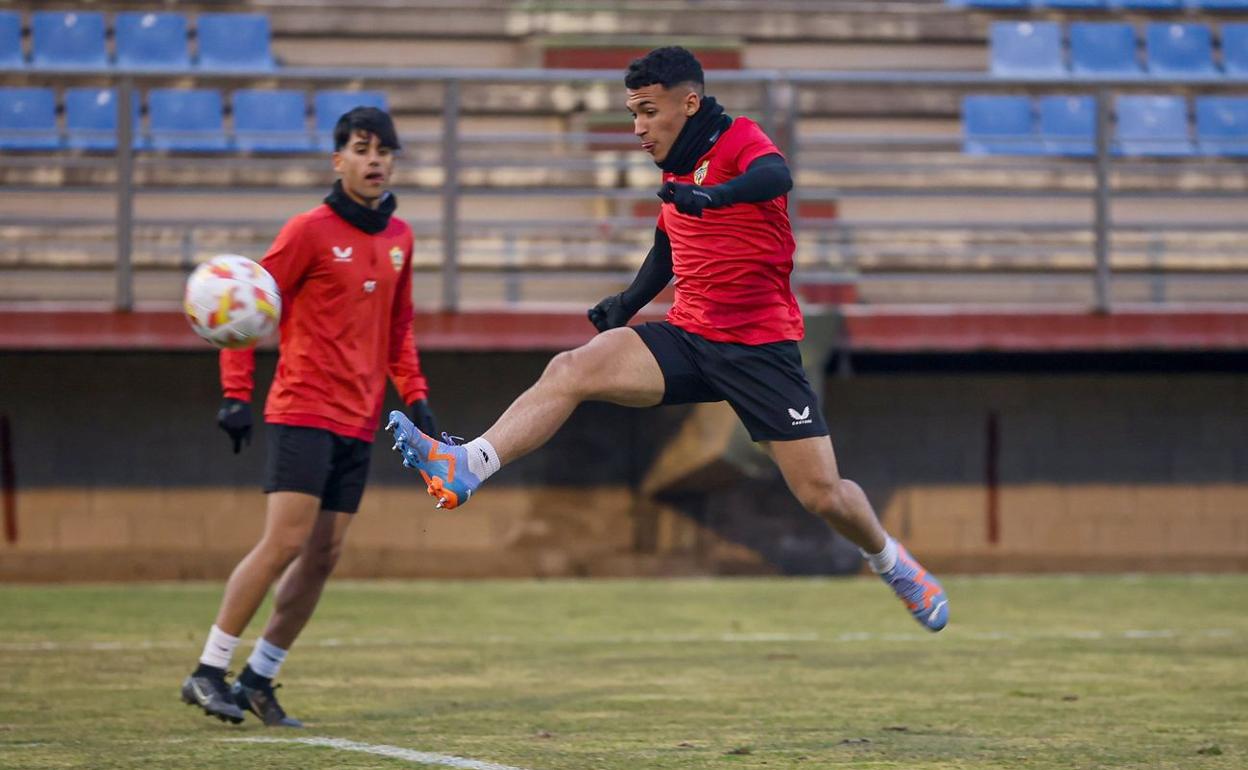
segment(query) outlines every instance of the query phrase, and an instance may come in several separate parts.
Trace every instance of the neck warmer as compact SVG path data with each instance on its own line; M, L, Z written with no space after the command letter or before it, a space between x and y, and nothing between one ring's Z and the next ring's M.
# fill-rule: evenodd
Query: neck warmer
M351 225L368 234L374 235L386 229L391 216L397 208L397 199L391 192L385 192L377 209L369 208L360 204L348 196L343 189L341 180L336 180L332 192L323 200L332 210Z
M686 121L672 148L663 161L656 164L663 170L678 175L683 175L692 172L697 162L714 144L732 122L732 118L726 114L723 107L712 97L704 97L698 111Z

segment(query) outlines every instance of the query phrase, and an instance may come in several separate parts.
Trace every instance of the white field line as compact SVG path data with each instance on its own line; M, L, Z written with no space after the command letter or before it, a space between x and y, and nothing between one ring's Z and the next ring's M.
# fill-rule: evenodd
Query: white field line
M311 737L305 738L284 738L250 737L248 738L228 738L220 740L239 743L290 744L298 744L323 747L401 759L416 763L456 768L460 770L524 770L522 768L448 755L413 750L389 745L361 743L344 739Z
M638 645L680 643L720 643L729 644L796 643L912 642L943 638L976 641L1092 641L1194 638L1234 638L1240 635L1233 629L1212 628L1208 629L1136 629L1116 631L1074 629L1029 633L997 631L947 632L937 635L924 632L895 633L851 632L829 635L810 632L727 633L721 634L647 634L525 637L494 635L469 638L418 637L407 639L360 638L333 638L299 641L299 648L338 648L405 647L473 644L575 644ZM165 640L64 642L48 640L25 642L0 642L0 651L7 652L109 652L135 652L147 650L179 650L198 649L200 642Z

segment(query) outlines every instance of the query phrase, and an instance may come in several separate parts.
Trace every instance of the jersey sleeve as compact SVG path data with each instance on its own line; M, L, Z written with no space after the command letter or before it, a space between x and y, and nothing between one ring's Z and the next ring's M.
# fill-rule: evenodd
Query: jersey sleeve
M778 155L783 158L783 154L757 124L752 121L749 121L743 125L743 130L735 152L734 163L738 174L742 173L758 158L768 155Z
M388 373L396 389L407 405L428 397L427 381L422 371L413 326L413 308L411 296L411 263L413 244L409 238L406 255L396 288L396 295L392 306Z
M260 263L272 276L277 284L284 308L288 308L301 283L313 256L307 244L305 219L301 216L290 219L279 233ZM250 401L254 387L255 349L250 348L238 350L222 350L219 359L221 388L225 397Z

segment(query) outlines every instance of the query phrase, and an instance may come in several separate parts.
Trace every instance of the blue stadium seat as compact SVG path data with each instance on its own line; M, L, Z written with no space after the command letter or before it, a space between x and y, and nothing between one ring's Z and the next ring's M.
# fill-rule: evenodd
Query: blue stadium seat
M1095 154L1096 105L1094 97L1085 95L1051 95L1038 98L1039 130L1042 143L1047 154L1073 156L1089 156Z
M65 94L66 145L72 149L113 151L117 148L118 110L117 92L113 89L85 88L69 88ZM143 140L141 128L141 95L135 90L132 100L132 144L135 149L143 148Z
M1181 156L1193 154L1193 147L1190 135L1186 101L1182 96L1156 95L1123 95L1116 98L1117 124L1117 151L1125 155Z
M1229 10L1248 11L1248 0L1195 0L1193 4L1203 9L1218 10Z
M1063 76L1067 74L1063 53L1061 26L1055 22L1036 22L1028 21L1014 22L1003 21L991 23L990 31L990 65L992 73L998 75L1042 75Z
M22 21L19 13L10 11L0 11L0 68L20 68L25 66L25 59L22 47Z
M0 149L21 150L58 149L62 146L56 120L56 101L54 91L46 88L0 88Z
M1109 8L1109 0L1039 0L1037 4L1051 8L1060 9L1086 9L1097 10Z
M149 147L158 150L179 150L205 152L228 150L228 144L224 131L221 94L216 90L196 89L185 90L175 89L154 89L149 94L148 101L149 117Z
M315 144L307 126L306 118L307 104L303 92L290 90L238 90L233 93L233 111L236 148L246 151L294 152L308 152L315 149Z
M317 91L314 98L316 135L320 148L327 151L332 150L332 132L339 118L345 113L358 106L369 106L387 110L387 101L384 93L375 91L327 91Z
M1223 57L1223 66L1227 76L1238 78L1248 78L1248 24L1242 23L1226 23L1221 26L1221 45Z
M108 67L108 58L106 48L104 15L98 12L35 12L32 17L32 66L47 68L70 68L91 69Z
M117 14L115 24L116 63L119 68L134 69L187 69L190 63L188 48L186 19L179 13L121 12Z
M1043 148L1036 134L1030 98L1024 96L1002 95L967 95L963 100L964 153L977 155L998 154L1036 154L1042 152Z
M1130 76L1142 74L1138 60L1136 35L1132 25L1125 23L1073 22L1069 29L1072 72L1077 75L1112 76Z
M1119 5L1123 8L1133 10L1182 10L1185 6L1185 0L1120 0Z
M1146 27L1147 65L1150 73L1162 76L1177 77L1184 76L1201 77L1219 74L1213 60L1212 36L1209 28L1203 24L1152 22Z
M198 17L198 43L199 47L198 66L205 69L233 69L266 70L275 68L270 49L271 33L268 17L261 14L231 13L201 13Z
M1200 152L1209 155L1248 156L1248 97L1197 96L1195 106L1197 136Z

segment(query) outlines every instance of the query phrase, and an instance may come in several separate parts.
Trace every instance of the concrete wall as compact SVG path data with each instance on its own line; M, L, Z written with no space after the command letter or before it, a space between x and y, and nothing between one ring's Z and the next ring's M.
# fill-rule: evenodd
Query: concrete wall
M842 474L863 483L887 526L933 566L967 570L1142 569L1248 569L1248 378L1230 373L1185 371L1029 373L907 370L827 379L826 406ZM0 354L0 411L10 420L16 487L17 542L0 541L0 580L221 577L257 538L263 514L263 497L258 491L265 437L235 457L212 419L218 402L215 356L207 354L11 354ZM800 526L800 510L778 528L775 510L742 511L742 492L726 491L735 502L711 496L694 506L643 500L633 493L660 447L672 436L689 409L632 410L593 403L582 407L548 447L508 468L469 506L457 512L435 512L383 441L376 445L370 486L341 569L351 575L580 575L819 571L826 562L809 558L820 527ZM425 358L435 408L445 427L468 438L477 435L541 372L547 354L433 354ZM988 415L996 415L995 503L990 491ZM259 380L267 383L273 357L261 356ZM762 501L775 479L751 482ZM995 539L988 522L995 507Z

